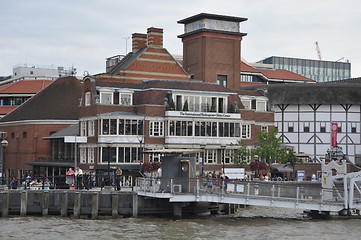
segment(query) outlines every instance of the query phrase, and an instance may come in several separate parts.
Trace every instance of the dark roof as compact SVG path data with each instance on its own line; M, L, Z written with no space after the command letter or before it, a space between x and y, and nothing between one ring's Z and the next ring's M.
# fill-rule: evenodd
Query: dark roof
M27 120L78 120L79 116L79 108L82 89L82 84L76 77L63 77L58 79L24 103L1 119L0 122L5 122Z
M78 136L79 134L79 124L74 124L59 131L47 137L42 138L45 139L55 139L64 138L66 136Z
M120 72L120 71L125 69L140 55L146 50L146 48L142 48L140 49L133 53L134 52L129 52L121 61L108 72L110 74L116 74Z
M247 20L247 18L237 17L223 15L219 15L206 13L201 13L196 15L180 20L176 22L182 24L187 24L198 20L207 18L208 19L221 20L235 22L242 22Z
M182 90L205 91L216 92L230 92L228 93L236 92L215 83L199 82L186 81L168 80L145 80L139 83L130 82L111 82L104 79L95 81L96 85L102 87L124 88L137 89L166 89L173 90L177 89Z
M262 88L266 89L266 94L271 104L361 104L361 84L352 82L353 83L347 83L336 82L332 83L324 83L308 84L304 83L296 84L277 84L262 86Z

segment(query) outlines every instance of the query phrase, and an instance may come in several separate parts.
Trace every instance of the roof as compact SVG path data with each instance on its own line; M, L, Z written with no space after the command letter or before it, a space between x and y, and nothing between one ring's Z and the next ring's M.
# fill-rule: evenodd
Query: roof
M19 81L18 81L3 85L0 86L0 95L3 94L34 94L38 92L53 82L54 81L48 80L21 80Z
M34 96L1 119L0 122L6 122L26 120L78 120L79 116L79 108L82 89L82 84L76 77L63 77L56 80Z
M140 49L139 49L135 52L129 52L118 64L114 66L115 67L108 72L110 74L115 74L120 72L120 71L125 69L135 60L146 50L146 48L142 48Z
M242 22L247 20L247 18L237 17L230 16L220 15L205 13L201 13L181 20L177 21L177 23L183 24L187 24L192 22L207 18L208 19L220 20L234 22Z
M271 104L361 104L361 83L337 82L332 83L318 83L312 84L312 88L310 85L302 83L298 84L281 84L265 85L261 88L265 88L267 93L266 94Z
M19 106L0 106L0 115L5 115L9 113L11 111L17 108Z
M278 172L293 172L293 169L289 167L286 165L275 164L271 164L271 167L277 169Z
M59 131L47 137L44 137L44 139L55 139L64 138L66 136L78 136L79 134L79 124L74 124Z
M242 61L241 61L240 65L240 69L242 73L248 73L246 72L257 74L261 74L267 78L267 79L274 80L290 80L294 81L311 82L316 82L313 80L305 77L290 71L281 69L258 69L254 68Z

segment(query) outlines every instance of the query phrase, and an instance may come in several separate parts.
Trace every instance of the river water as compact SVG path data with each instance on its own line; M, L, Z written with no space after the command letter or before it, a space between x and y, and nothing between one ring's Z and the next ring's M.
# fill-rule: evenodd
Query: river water
M0 240L58 240L67 239L85 240L142 239L150 240L161 239L167 240L174 239L224 239L241 240L286 239L328 240L357 239L361 239L360 219L338 220L311 220L304 218L301 212L294 210L275 208L248 207L231 216L222 215L202 216L190 219L174 220L163 218L144 217L134 218L106 219L97 220L54 217L20 217L0 218Z

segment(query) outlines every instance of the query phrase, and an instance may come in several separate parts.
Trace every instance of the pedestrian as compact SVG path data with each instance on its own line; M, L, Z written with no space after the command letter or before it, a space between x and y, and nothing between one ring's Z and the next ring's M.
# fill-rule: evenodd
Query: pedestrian
M78 189L82 189L83 187L83 173L82 169L79 168L81 167L77 167L75 171L76 182L77 188Z
M66 184L69 185L69 188L72 189L74 188L74 183L75 173L71 167L70 167L68 171L66 173Z

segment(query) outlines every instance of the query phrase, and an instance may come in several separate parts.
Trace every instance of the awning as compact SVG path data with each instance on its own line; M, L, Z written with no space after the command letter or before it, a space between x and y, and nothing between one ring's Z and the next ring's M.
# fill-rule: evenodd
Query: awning
M111 171L116 171L117 168L120 168L122 170L135 170L139 171L141 167L139 164L130 164L132 165L124 164L122 165L120 164L116 165L110 165L110 166ZM108 165L106 164L99 164L95 167L98 171L99 170L107 171L108 169Z
M74 163L72 162L52 162L48 161L50 162L25 162L24 164L32 166L49 167L74 167Z
M293 172L293 169L287 166L288 165L276 164L271 164L271 167L277 169L278 172L282 172L284 173L289 172Z

